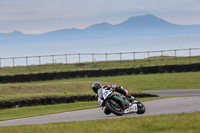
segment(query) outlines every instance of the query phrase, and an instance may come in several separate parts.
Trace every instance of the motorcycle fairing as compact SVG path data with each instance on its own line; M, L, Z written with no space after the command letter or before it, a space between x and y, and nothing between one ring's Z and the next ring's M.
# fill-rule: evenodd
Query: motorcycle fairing
M138 111L137 104L134 104L128 108L124 110L124 113L135 112L137 112Z

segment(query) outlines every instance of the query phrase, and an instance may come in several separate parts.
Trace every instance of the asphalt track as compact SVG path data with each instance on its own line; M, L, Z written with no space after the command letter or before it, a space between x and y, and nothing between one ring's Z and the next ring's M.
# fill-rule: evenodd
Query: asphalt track
M179 89L175 90L160 90L146 91L142 91L146 93L155 94L161 96L172 96L187 95L200 95L200 89Z
M13 120L3 121L0 122L0 126L11 126L18 125L37 124L52 123L57 122L61 122L80 121L91 120L104 119L108 119L126 117L130 117L143 116L152 115L169 114L180 113L199 112L200 110L200 106L199 102L200 100L200 96L192 96L190 97L178 97L165 99L149 101L143 103L146 107L146 111L144 115L139 115L134 113L126 114L122 116L116 116L112 114L110 115L105 115L102 110L101 108L97 108L84 110L75 111L71 112L67 112L56 114L47 115L34 117L18 119Z

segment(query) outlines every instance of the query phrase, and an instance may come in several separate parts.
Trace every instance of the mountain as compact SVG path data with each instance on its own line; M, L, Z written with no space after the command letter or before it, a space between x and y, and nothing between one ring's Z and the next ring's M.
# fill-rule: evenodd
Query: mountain
M158 29L167 27L171 27L171 28L176 26L178 25L173 24L156 17L156 16L149 14L148 15L140 16L132 17L127 20L126 21L121 23L121 24L116 25L116 26L121 27L128 29L132 28L131 29L133 30L136 29L138 30L139 29Z
M168 22L153 15L149 14L141 16L134 16L119 24L114 25L107 23L106 22L92 25L84 29L65 29L49 32L42 34L24 34L18 31L17 31L10 33L0 33L0 44L5 44L9 43L13 44L20 43L24 43L51 42L62 42L74 40L86 40L101 39L122 38L144 36L157 36L178 35L185 35L200 34L200 25L179 25Z

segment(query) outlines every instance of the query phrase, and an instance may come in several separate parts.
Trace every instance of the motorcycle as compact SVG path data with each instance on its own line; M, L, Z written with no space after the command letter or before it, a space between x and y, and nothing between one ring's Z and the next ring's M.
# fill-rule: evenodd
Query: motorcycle
M132 113L142 114L145 113L145 107L141 102L134 98L132 98L130 102L127 98L127 97L122 94L119 93L114 91L112 88L108 90L106 88L102 88L98 90L98 95L97 93L98 98L98 102L103 109L107 109L112 113L118 116L122 116L123 114Z

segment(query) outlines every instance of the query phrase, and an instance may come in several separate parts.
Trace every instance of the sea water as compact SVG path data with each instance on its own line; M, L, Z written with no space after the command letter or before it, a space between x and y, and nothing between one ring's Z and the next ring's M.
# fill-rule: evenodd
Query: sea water
M152 52L148 53L143 51L159 51L166 50L183 49L196 48L200 48L200 35L184 35L180 36L163 36L149 37L127 38L99 40L70 41L69 42L55 43L42 43L18 44L16 45L12 44L6 45L0 44L0 67L6 66L29 65L33 65L53 63L66 63L87 62L95 61L114 60L139 59L155 56L190 56L189 50L179 51L170 51L162 53L163 52ZM200 50L192 50L192 55L200 55ZM12 57L25 57L23 58L14 58L14 61ZM135 52L145 52L143 53L133 53ZM34 56L36 57L26 58L30 56ZM126 52L130 52L131 53L122 54ZM42 55L50 55L44 57ZM54 55L61 55L59 56L52 56ZM10 59L3 59L8 58Z

